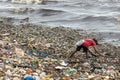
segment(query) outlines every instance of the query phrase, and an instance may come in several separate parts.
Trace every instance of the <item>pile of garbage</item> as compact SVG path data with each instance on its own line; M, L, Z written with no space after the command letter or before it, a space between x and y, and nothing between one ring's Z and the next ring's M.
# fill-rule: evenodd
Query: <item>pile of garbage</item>
M95 57L91 56L90 58L86 59L85 58L85 54L81 52L78 52L73 58L69 58L70 52L74 49L74 44L79 40L85 37L87 37L80 33L84 31L82 30L77 30L69 28L59 27L53 27L55 28L47 27L42 25L38 26L29 24L23 25L17 25L1 24L0 27L0 55L0 80L119 80L120 78L120 63L119 46L115 46L108 44L102 44L98 45L98 47L101 53L105 53L107 55L104 57Z

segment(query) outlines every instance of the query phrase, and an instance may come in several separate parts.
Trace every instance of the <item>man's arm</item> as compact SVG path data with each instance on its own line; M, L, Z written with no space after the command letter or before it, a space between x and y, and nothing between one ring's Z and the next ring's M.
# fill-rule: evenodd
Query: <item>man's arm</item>
M93 46L94 49L96 53L103 57L104 57L104 55L99 53L96 47L97 46Z

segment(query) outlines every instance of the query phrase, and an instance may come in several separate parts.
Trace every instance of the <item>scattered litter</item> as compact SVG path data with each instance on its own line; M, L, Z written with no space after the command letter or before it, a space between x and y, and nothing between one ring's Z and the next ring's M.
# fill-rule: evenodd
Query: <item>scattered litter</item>
M107 44L101 45L99 45L99 49L101 50L101 53L105 51L106 55L104 58L100 57L98 57L94 54L91 58L86 59L84 54L82 54L82 52L77 53L74 58L68 58L68 56L70 52L71 49L71 52L73 48L73 44L81 38L85 37L79 34L79 30L75 30L67 28L48 28L39 26L39 27L32 26L29 24L30 25L15 26L5 25L2 27L0 27L2 33L0 37L0 80L114 80L119 80L120 78L120 63L119 48L117 48L112 45ZM104 45L109 46L105 48L104 49ZM4 30L3 27L6 26ZM5 33L5 32L9 32L10 33Z

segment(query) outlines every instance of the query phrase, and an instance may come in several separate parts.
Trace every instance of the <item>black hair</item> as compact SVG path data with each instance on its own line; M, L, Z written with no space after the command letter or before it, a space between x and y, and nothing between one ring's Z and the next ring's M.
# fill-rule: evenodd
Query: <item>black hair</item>
M98 45L98 41L94 38L92 39L95 41L96 45Z

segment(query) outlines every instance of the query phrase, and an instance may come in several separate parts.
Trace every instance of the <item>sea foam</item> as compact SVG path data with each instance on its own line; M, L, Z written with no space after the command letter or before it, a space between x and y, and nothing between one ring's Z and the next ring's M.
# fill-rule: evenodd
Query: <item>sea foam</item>
M11 2L16 3L21 3L32 4L32 3L39 4L43 2L43 0L11 0Z

